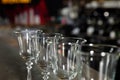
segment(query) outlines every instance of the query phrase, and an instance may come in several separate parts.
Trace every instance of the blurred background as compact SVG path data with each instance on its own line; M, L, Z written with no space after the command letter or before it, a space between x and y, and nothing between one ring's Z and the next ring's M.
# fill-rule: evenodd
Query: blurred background
M4 27L5 28L9 28L7 27L14 29L12 28L25 27L38 27L46 30L47 31L56 32L60 32L64 34L66 36L72 36L83 37L87 38L90 42L95 42L111 44L120 45L120 43L119 36L120 36L119 32L120 18L119 20L120 14L120 1L118 0L1 0L0 3L0 26Z
M15 40L8 38L12 36L11 32L16 29L19 29L23 27L34 27L42 29L46 32L51 32L49 33L55 32L59 32L63 34L65 36L69 36L82 37L88 40L88 42L106 44L116 45L120 46L120 0L0 0L0 37L4 40L8 41L12 46L16 46L16 45L14 41ZM118 70L117 68L116 79L117 80L119 80L119 69ZM119 67L119 65L118 64L118 69Z

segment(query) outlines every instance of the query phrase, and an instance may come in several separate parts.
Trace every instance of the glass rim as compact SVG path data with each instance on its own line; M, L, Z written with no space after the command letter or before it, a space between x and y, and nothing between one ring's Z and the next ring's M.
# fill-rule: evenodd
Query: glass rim
M62 37L64 35L60 33L47 33L43 32L41 35L41 36L48 37L57 37L58 36Z
M61 39L74 39L79 40L83 40L83 42L87 42L88 41L84 38L78 37L61 37Z
M47 33L43 32L42 34L48 35L51 34L61 34L62 36L62 33L54 32L56 33Z
M107 47L116 48L120 48L119 46L115 45L108 44L104 44L92 43L85 43L87 44L83 44L82 46L86 46L95 47Z
M14 32L15 34L22 33L26 33L30 31L30 32L32 31L35 32L33 31L37 32L41 32L42 34L43 30L38 29L34 28L36 29L28 29L30 28L26 29L16 30Z

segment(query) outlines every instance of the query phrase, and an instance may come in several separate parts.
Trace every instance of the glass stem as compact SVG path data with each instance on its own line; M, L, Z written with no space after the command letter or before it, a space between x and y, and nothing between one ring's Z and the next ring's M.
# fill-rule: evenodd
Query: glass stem
M31 60L26 62L27 68L26 66L27 70L27 80L32 80L32 77L31 72L32 66L33 64Z
M43 71L42 74L43 74L43 78L44 80L48 80L50 73L51 72Z

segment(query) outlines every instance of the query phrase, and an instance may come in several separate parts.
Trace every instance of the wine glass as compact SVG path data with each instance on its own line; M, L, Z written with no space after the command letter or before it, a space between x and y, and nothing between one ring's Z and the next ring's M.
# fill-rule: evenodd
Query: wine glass
M58 61L57 59L56 75L59 79L65 80L69 79L67 80L71 80L73 79L77 76L79 68L79 63L80 59L79 61L79 56L78 52L81 46L85 41L86 43L86 40L81 38L69 37L61 37L63 38L59 39L57 43L55 48L56 52L58 59L57 57Z
M83 67L81 71L81 76L78 78L81 80L114 80L115 75L116 71L116 68L117 62L119 58L120 48L116 46L112 45L102 44L86 44L82 45L80 52L81 56L80 57Z
M19 31L15 31L15 33L17 37L19 48L20 49L19 52L20 56L26 61L27 68L26 66L27 70L27 80L32 80L31 73L32 66L33 64L32 60L34 60L36 55L40 53L34 53L36 52L34 46L35 43L34 42L32 39L32 37L38 37L40 33L41 35L42 31L43 30L36 29L32 29L28 28L30 29L26 28L28 29L23 29Z
M37 46L39 47L37 47L40 51L40 53L38 57L37 56L37 60L36 64L38 65L39 69L40 70L42 75L43 75L43 79L46 80L48 79L51 72L54 72L52 70L56 61L57 58L55 53L54 52L53 53L54 49L56 43L62 35L63 34L57 33L42 33L40 37L36 37L32 39L37 39L38 43L37 41Z

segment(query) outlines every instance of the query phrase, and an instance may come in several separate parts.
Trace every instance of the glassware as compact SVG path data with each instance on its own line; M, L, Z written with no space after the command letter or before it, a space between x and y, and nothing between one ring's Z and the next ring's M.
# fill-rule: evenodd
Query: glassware
M32 37L37 37L41 34L39 33L42 33L42 30L36 29L22 29L18 31L15 31L15 35L16 34L19 46L19 52L20 56L26 61L27 68L26 66L27 70L27 80L32 80L31 73L32 66L33 64L32 60L34 60L36 55L40 53L34 53L36 52L34 48L34 44L36 44L32 41Z
M56 52L54 53L57 53L57 58L58 56L57 60L56 75L59 79L64 80L71 80L75 78L77 76L79 68L79 63L80 59L79 61L79 56L78 52L80 48L81 45L85 42L86 42L86 40L81 38L69 37L61 37L63 38L59 39L57 43L55 48Z
M37 39L37 44L38 48L40 51L40 53L38 57L37 58L37 62L36 63L38 66L40 70L42 75L43 75L43 79L46 80L48 79L51 72L54 72L52 70L54 66L55 68L54 64L56 60L56 56L54 52L53 53L55 45L53 44L56 44L57 40L59 40L60 37L62 37L62 34L58 33L41 33L43 34L39 37L36 37L32 39Z
M81 77L80 75L78 80L114 80L115 75L116 71L116 68L117 62L119 58L120 48L116 46L103 44L85 44L83 45L82 46L80 52L80 58L83 66L81 70L82 70L81 73Z

